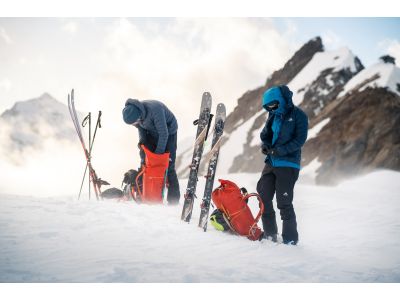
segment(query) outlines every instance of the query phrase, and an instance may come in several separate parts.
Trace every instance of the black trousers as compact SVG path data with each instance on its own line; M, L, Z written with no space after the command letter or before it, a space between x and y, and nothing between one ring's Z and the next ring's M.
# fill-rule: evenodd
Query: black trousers
M286 167L273 167L268 164L266 164L262 172L262 174L257 184L257 191L261 197L264 204L264 212L262 216L262 220L264 232L268 235L277 234L277 226L275 213L272 201L276 193L277 206L280 211L281 220L283 221L282 234L283 241L298 241L298 237L296 217L293 205L293 189L299 175L299 170L294 168Z
M177 147L177 134L173 134L168 137L168 139L165 151L170 153L169 164L167 174L167 179L169 184L168 191L167 200L169 204L178 204L180 197L180 190L179 183L177 175L175 168L175 164ZM154 152L156 148L157 144L157 138L147 134L146 139L139 141L143 144L151 151ZM140 152L140 156L143 164L145 160L145 153L141 148Z

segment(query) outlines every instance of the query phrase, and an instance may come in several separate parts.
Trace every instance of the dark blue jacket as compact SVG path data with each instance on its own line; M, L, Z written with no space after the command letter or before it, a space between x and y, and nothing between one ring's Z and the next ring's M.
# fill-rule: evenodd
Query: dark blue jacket
M308 117L301 109L295 106L292 101L292 92L285 86L271 88L265 92L263 99L263 107L274 100L278 100L280 104L278 111L269 113L269 115L265 125L260 135L263 145L275 149L275 154L266 157L266 162L269 162L272 166L279 167L289 167L300 168L301 154L301 149L307 139L308 125ZM278 130L273 131L274 118L280 118L280 122L278 124ZM272 143L274 134L275 134L275 144Z
M177 121L173 113L168 109L166 105L159 101L155 100L147 100L141 101L134 99L128 99L126 102L134 105L141 110L141 115L137 127L139 131L139 137L141 141L145 140L148 133L157 140L157 145L155 153L160 154L164 153L165 151L169 135L177 134L178 126Z

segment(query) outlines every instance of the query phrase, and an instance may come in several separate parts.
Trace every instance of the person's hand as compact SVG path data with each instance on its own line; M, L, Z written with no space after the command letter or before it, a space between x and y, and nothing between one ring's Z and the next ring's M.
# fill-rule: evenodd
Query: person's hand
M265 145L262 145L261 148L261 152L265 155L274 155L275 153L275 149L269 147Z
M143 143L144 142L140 141L139 142L137 145L140 151L141 149L142 151L142 147Z

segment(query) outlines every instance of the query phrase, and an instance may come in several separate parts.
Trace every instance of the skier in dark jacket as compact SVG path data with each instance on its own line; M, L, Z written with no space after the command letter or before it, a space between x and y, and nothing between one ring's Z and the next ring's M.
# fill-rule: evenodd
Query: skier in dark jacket
M269 89L263 94L262 105L269 113L265 126L260 135L262 143L261 149L262 153L266 155L264 168L260 179L257 184L257 190L263 200L264 206L264 211L262 218L264 233L263 237L271 240L277 242L277 226L274 208L272 202L275 193L278 208L283 222L282 233L283 243L296 245L298 241L298 237L296 217L293 205L293 191L295 183L298 178L300 169L301 149L307 139L308 125L308 117L301 109L295 106L292 101L292 93L287 86L276 86Z
M178 204L180 196L179 184L175 168L175 164L177 145L177 134L178 126L176 118L166 105L159 101L155 100L147 100L141 101L134 99L128 99L123 110L123 118L126 124L137 126L139 133L139 147L142 143L151 151L157 154L170 153L170 159L167 174L169 186L167 200L169 204ZM140 153L142 164L144 163L145 155L142 149Z

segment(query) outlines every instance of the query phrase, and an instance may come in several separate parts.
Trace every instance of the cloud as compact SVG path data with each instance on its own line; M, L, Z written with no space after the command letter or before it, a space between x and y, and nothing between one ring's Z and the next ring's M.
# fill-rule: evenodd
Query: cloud
M231 111L236 104L236 100L247 90L263 84L268 75L276 69L281 67L292 51L287 42L268 19L230 19L226 18L212 19L199 18L195 19L186 19L180 18L172 20L154 23L150 26L143 25L139 22L123 19L117 21L108 29L105 41L105 50L102 54L101 65L106 67L104 75L108 82L116 82L124 89L131 92L131 97L162 99L172 106L177 114L183 118L188 115L197 113L197 106L202 92L208 90L220 101L225 102Z
M321 35L323 42L324 40L324 45L331 49L337 48L341 46L342 46L343 42L340 36L335 33L334 31L330 30L328 30Z
M68 33L69 34L74 35L78 30L78 23L73 21L70 21L68 22L62 26L62 30Z
M24 57L20 57L19 59L19 63L22 65L24 65L29 61Z
M67 195L76 194L79 188L85 166L82 151L75 145L65 142L50 140L46 140L43 151L27 150L20 154L18 159L18 153L11 154L15 157L8 159L0 159L0 167L2 174L0 184L0 189L1 193L42 196ZM13 160L17 159L22 160L22 155L27 160L17 166ZM4 146L4 142L4 137L0 137ZM10 153L5 155L11 155Z
M9 36L6 31L3 27L0 27L0 38L7 44L12 44L13 42L11 38Z
M391 39L385 39L378 44L378 47L384 52L381 54L388 54L396 58L396 63L399 63L400 61L400 42L399 40Z
M0 83L0 89L4 89L5 91L9 91L11 89L12 85L11 81L10 80L6 78L6 79L1 80Z

